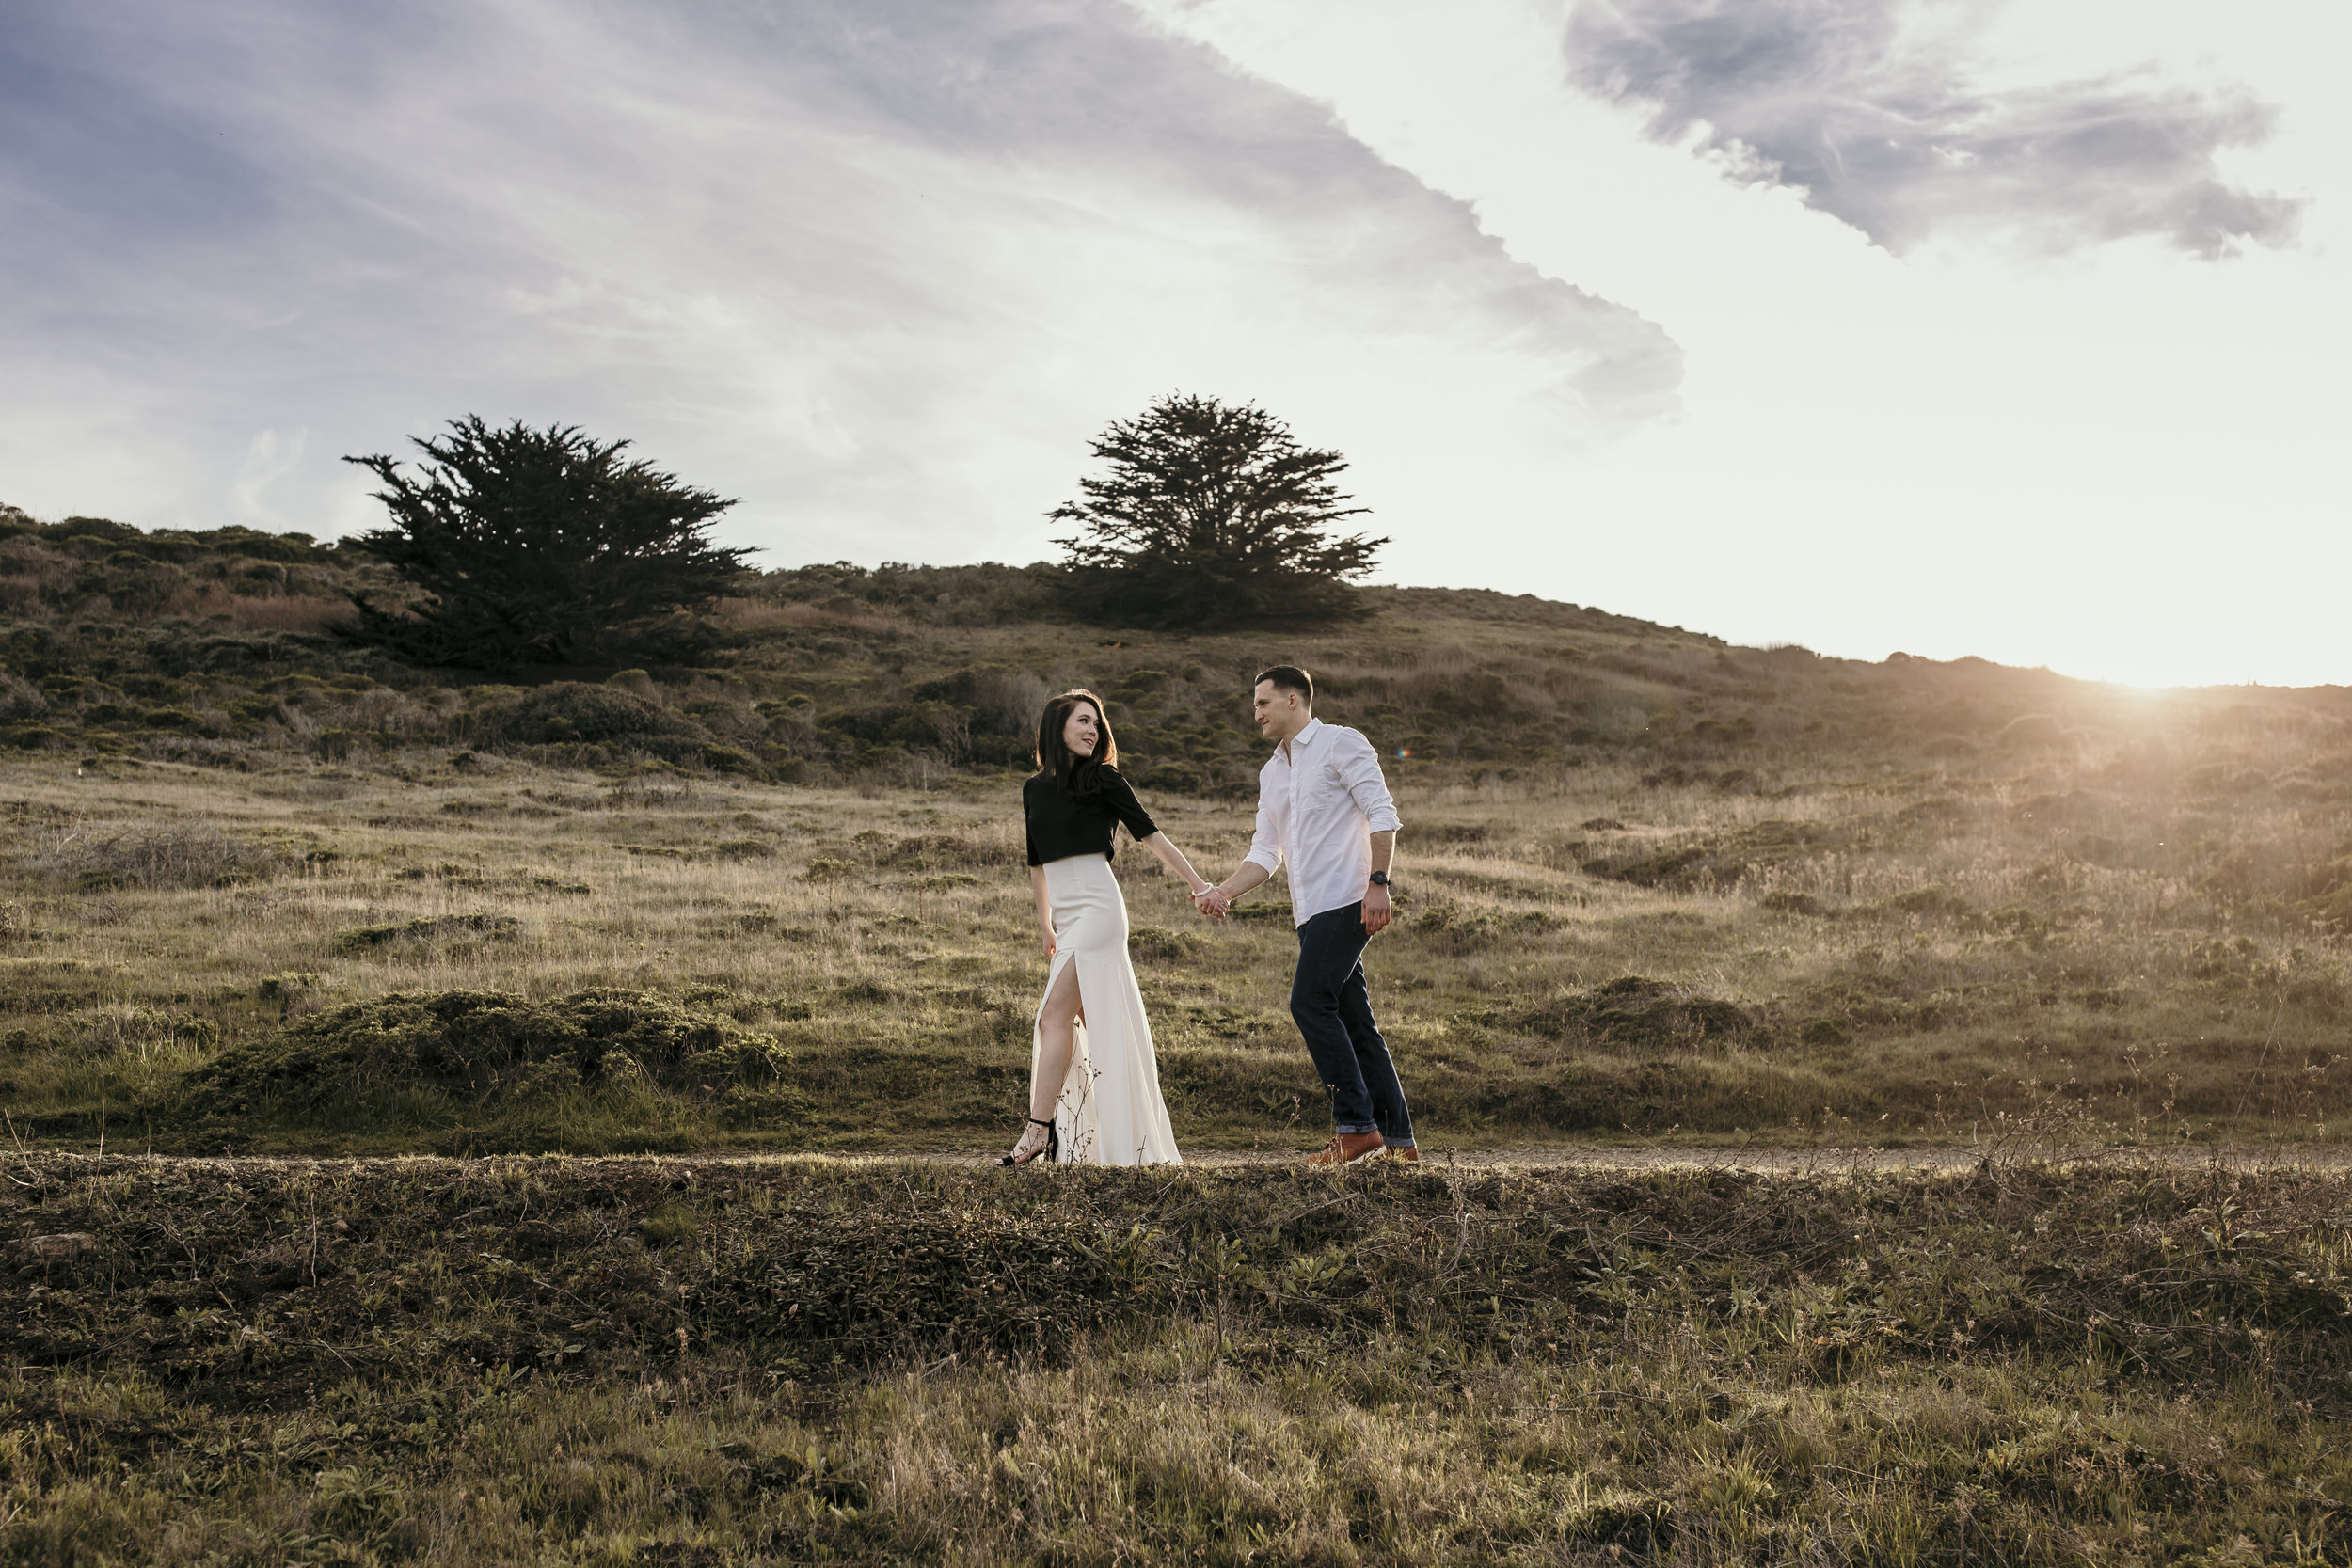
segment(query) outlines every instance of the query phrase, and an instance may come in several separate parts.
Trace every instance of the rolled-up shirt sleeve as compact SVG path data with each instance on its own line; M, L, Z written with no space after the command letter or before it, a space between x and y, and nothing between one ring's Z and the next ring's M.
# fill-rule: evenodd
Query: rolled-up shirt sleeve
M1368 832L1396 832L1402 823L1384 778L1376 751L1359 732L1342 731L1343 740L1332 764L1347 791L1366 818Z
M1258 864L1270 877L1281 868L1282 858L1272 808L1265 795L1265 786L1262 777L1261 795L1256 814L1250 848L1245 857L1245 863Z

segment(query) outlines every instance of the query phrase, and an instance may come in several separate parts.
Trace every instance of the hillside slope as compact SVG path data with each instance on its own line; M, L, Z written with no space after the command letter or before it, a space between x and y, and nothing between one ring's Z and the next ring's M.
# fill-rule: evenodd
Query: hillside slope
M1972 661L1867 664L1747 648L1573 606L1474 591L1373 590L1364 622L1290 634L1140 636L1055 620L1050 569L815 567L766 575L720 608L730 645L701 670L531 672L497 684L393 665L332 638L333 594L374 569L354 552L256 534L156 535L9 520L0 572L0 1101L34 1136L94 1142L111 1116L164 1148L977 1147L1010 1125L1036 980L1014 800L1029 722L1047 690L1080 681L1105 692L1132 771L1178 841L1220 870L1242 850L1261 742L1245 725L1246 682L1263 662L1302 661L1325 683L1324 711L1375 736L1404 807L1399 924L1372 960L1418 1112L1439 1142L1619 1136L1962 1138L2055 1126L2103 1138L2326 1135L2352 1113L2340 1053L2352 999L2352 694L2340 689L2135 692ZM1207 927L1144 857L1120 860L1180 1138L1226 1146L1311 1135L1316 1090L1278 995L1290 941L1276 893ZM602 1077L608 1045L644 1069Z
M1829 766L1999 769L2061 754L2145 768L2230 767L2258 736L2299 736L2322 752L2352 717L2352 690L2234 689L2146 694L1974 660L1854 663L1790 648L1759 650L1574 605L1478 590L1370 588L1364 621L1336 627L1191 636L1087 626L1057 615L1054 568L812 566L753 577L716 611L727 644L702 668L477 673L411 669L335 637L349 591L392 589L380 564L350 546L239 529L149 533L96 518L45 524L0 507L0 743L229 764L257 749L346 759L421 744L469 745L595 766L654 760L803 783L930 783L950 772L1025 768L1035 712L1047 690L1086 684L1106 695L1133 771L1166 790L1244 788L1256 762L1243 692L1257 667L1290 659L1316 672L1327 717L1362 726L1410 773L1451 779L1642 756L1661 780L1751 793Z

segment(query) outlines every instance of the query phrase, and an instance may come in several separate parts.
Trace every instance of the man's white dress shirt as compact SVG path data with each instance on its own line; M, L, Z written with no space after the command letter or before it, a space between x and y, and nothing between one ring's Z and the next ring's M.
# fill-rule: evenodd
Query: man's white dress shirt
M1287 862L1295 924L1302 925L1318 913L1362 902L1372 867L1368 833L1397 831L1401 822L1384 780L1376 752L1359 731L1313 720L1285 747L1279 747L1262 770L1260 798L1251 847L1246 859L1272 875Z

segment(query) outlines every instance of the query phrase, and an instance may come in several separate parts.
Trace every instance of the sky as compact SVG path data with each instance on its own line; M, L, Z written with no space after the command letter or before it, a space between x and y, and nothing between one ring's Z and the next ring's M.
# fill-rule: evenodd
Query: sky
M395 452L459 415L579 425L739 502L719 531L769 563L1047 560L1096 431L1174 390L1257 403L1351 463L1346 483L1388 545L1375 580L1531 592L1722 635L1857 657L1978 656L2131 684L2352 684L2340 587L2352 574L2344 442L2352 331L2342 230L2352 118L2327 75L2352 37L2352 14L2306 0L428 0L396 8L329 0L84 0L0 15L0 499L43 516L352 533L382 517L347 454Z

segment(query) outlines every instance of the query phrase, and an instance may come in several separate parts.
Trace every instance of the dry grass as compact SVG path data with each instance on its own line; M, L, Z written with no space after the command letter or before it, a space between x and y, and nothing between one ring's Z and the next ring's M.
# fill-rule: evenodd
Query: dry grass
M723 617L748 641L736 666L627 684L701 731L673 757L514 738L495 722L527 694L285 672L272 643L242 675L68 667L8 689L15 751L0 754L0 1097L11 1145L0 1237L0 1558L32 1562L2344 1562L2343 1182L2166 1159L2070 1171L2020 1168L2019 1150L2338 1138L2352 1109L2337 1055L2352 1006L2352 710L2337 692L2124 694L1986 666L1834 665L1500 596L1388 591L1375 622L1331 637L1133 640L1027 620L1037 583L983 569L803 573ZM1402 918L1368 960L1427 1147L1764 1145L1823 1166L1794 1180L1679 1173L1629 1180L1511 1169L1076 1173L1010 1183L947 1163L586 1161L583 1153L856 1148L990 1156L1015 1131L1039 980L1009 757L1045 688L1103 689L1159 819L1206 866L1231 865L1249 827L1238 682L1279 656L1326 673L1326 713L1400 747ZM1283 1004L1294 942L1278 899L1210 927L1144 856L1120 859L1177 1133L1190 1149L1318 1144L1320 1100ZM560 1047L588 1004L676 1023L625 1085L593 1079ZM1973 1148L1985 1164L1964 1180L1836 1175L1803 1149L1875 1144ZM557 1151L550 1160L288 1164L86 1157L96 1148L330 1153ZM358 1072L267 1090L388 1022L437 1010ZM486 1018L501 1056L426 1056ZM703 1069L723 1050L762 1068L755 1094Z
M349 601L297 594L245 594L215 583L193 583L176 590L159 608L158 613L204 620L219 618L239 631L273 631L316 634L354 623L355 615Z
M904 622L862 612L848 605L834 607L799 601L779 601L753 598L723 597L713 607L712 617L718 624L739 631L755 631L778 627L829 626L867 633L896 633L909 629Z
M12 1561L1244 1563L2342 1562L2344 1545L2344 1178L2108 1165L2062 1173L1995 1164L1962 1181L1862 1173L1772 1179L1682 1171L1629 1181L1523 1170L1077 1174L1044 1180L888 1163L399 1162L365 1167L13 1157L0 1215L21 1236L0 1284L0 1550Z
M2217 775L2192 756L2147 772L2144 737L2122 736L2057 758L1783 777L1772 795L1653 782L1653 761L1400 778L1405 818L1400 927L1373 949L1375 986L1427 1138L1471 1147L1570 1137L1868 1142L1986 1140L2024 1115L2070 1117L2083 1137L2108 1142L2337 1135L2350 1102L2337 1053L2352 1002L2352 965L2331 926L2279 896L2301 887L2324 903L2346 829L2329 735L2255 727ZM88 1023L102 1009L134 1007L203 1022L220 1047L270 1031L293 1012L391 992L488 988L540 1000L599 986L707 993L787 1047L815 1112L768 1128L707 1127L709 1141L789 1147L969 1148L996 1140L1018 1101L1036 980L1011 783L959 780L934 791L804 789L666 772L618 777L466 753L407 752L352 768L282 760L246 774L24 757L8 764L11 936L1 1069L13 1115L52 1137L94 1138L99 1110L159 1091ZM1221 927L1207 927L1145 856L1120 861L1180 1137L1201 1148L1314 1139L1319 1100L1282 1002L1293 943L1276 898ZM289 1148L521 1147L432 1118L333 1134L288 1126L228 1130L228 1142ZM1233 863L1248 829L1246 801L1158 796L1162 822L1205 865ZM385 711L349 716L387 733L432 709L384 691ZM1630 975L1659 988L1629 1012L1608 988ZM578 1147L630 1147L618 1121Z
M24 867L45 879L65 881L85 892L123 886L146 889L224 887L264 879L289 869L294 860L283 844L234 836L203 820L167 821L151 826L71 824L35 835L33 851L24 860Z
M1205 637L1111 635L1049 619L1051 580L1001 567L773 573L723 612L739 641L723 668L466 689L325 664L326 653L119 633L103 681L53 647L38 684L19 679L0 771L0 899L20 909L0 946L0 1085L43 1137L94 1141L102 1110L131 1103L147 1136L194 1138L149 1115L162 1082L90 1047L94 1009L129 1006L205 1022L223 1050L317 1007L465 987L543 1000L602 986L697 995L787 1049L812 1111L765 1127L720 1126L683 1101L662 1112L663 1136L774 1147L975 1148L997 1142L1018 1104L1036 983L1011 767L1043 692L1083 683L1105 694L1131 773L1178 841L1220 871L1241 853L1260 748L1239 704L1254 669L1285 657L1322 673L1324 713L1378 739L1405 810L1399 927L1372 949L1375 991L1427 1136L1470 1147L1563 1139L1980 1143L2028 1115L2106 1142L2334 1136L2352 1106L2338 1052L2352 1002L2352 700L2337 690L2131 693L1973 662L1848 665L1792 649L1743 650L1597 611L1492 594L1377 590L1371 620L1341 630ZM1321 1099L1283 1006L1293 941L1275 896L1208 928L1144 856L1121 867L1179 1135L1196 1148L1313 1142ZM444 1106L342 1127L206 1127L201 1147L526 1148L526 1135ZM309 550L288 563L216 562L213 582L358 580L341 553ZM252 845L254 862L147 876L139 846ZM564 1123L588 1148L647 1147L635 1102ZM107 553L81 562L77 584L145 578ZM16 539L4 553L26 562L95 545Z

